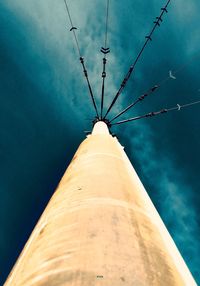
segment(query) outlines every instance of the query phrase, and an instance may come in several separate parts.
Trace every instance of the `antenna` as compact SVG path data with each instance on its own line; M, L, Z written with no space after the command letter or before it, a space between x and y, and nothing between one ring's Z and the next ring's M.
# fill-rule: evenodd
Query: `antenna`
M200 99L199 101L197 101L189 103L182 105L178 104L174 107L161 109L160 111L151 112L143 115L134 117L120 121L119 121L115 123L111 124L111 126L116 125L118 125L132 121L139 120L139 119L151 117L162 114L172 111L176 111L175 110L179 111L184 108L194 105L198 104L200 103Z
M95 100L91 86L88 76L88 73L85 64L84 59L81 55L80 49L77 36L76 33L77 28L73 25L72 19L70 13L68 5L66 0L64 0L65 5L68 16L71 26L70 31L72 31L74 36L74 38L76 45L79 56L80 61L83 69L84 76L85 76L89 91L96 114L96 116L99 120L99 116Z
M104 47L101 47L101 51L104 55L103 59L103 63L102 80L102 85L101 102L101 110L100 117L102 120L103 114L104 96L105 83L106 73L107 54L111 51L110 50L107 46L107 40L108 28L109 10L109 2L111 1L107 0L106 14L105 27L105 38Z
M102 83L101 98L101 104L100 117L99 115L94 97L91 86L89 81L88 74L85 64L84 59L81 55L78 40L76 34L77 28L73 25L72 20L66 0L64 0L69 19L71 26L70 30L73 34L80 60L87 83L90 94L96 113L96 117L92 120L93 124L100 120L105 122L109 128L115 125L119 125L124 123L141 119L151 117L162 114L172 111L177 110L179 111L183 108L200 103L200 101L193 102L182 105L178 104L174 107L170 108L165 108L158 111L151 112L143 115L134 117L116 122L111 123L119 117L124 114L138 103L142 101L148 96L154 92L169 80L172 79L176 79L175 75L181 71L188 63L184 63L173 72L169 70L169 75L161 81L159 84L155 85L148 90L111 119L109 121L106 117L114 105L119 96L122 92L126 85L131 75L134 70L136 65L147 45L152 39L153 34L157 27L159 27L163 21L163 15L168 12L167 8L171 0L168 0L165 6L161 8L161 12L159 16L155 19L153 28L149 34L144 38L146 39L142 47L122 82L120 87L112 101L105 115L103 116L104 99L105 85L106 71L107 55L111 50L107 47L108 31L109 9L110 4L110 0L106 0L106 6L105 29L105 36L104 47L101 47L101 51L104 55L103 60Z
M169 70L169 75L161 80L160 81L157 85L155 85L142 95L136 100L127 107L124 109L114 117L110 120L109 121L110 123L125 113L139 102L143 101L146 97L168 82L172 77L170 76L170 72ZM188 60L184 63L173 69L173 75L176 75L180 73L185 67L189 65L192 60L198 56L199 56L199 53L195 55L190 59Z
M142 101L149 95L155 91L160 86L156 85L154 86L145 93L139 97L138 98L137 100L136 100L123 110L113 118L109 121L111 122L115 120L115 119L119 117L126 112L131 108L137 104L137 103Z
M157 18L156 16L156 21L154 21L154 25L149 35L144 38L146 39L141 49L126 75L122 82L120 87L112 101L104 117L105 118L112 108L119 96L122 92L126 85L137 63L146 47L150 40L151 42L152 40L152 36L157 27L158 27L161 25L163 14L168 12L167 9L168 6L171 0L168 0L166 4L162 9L161 7L161 13Z

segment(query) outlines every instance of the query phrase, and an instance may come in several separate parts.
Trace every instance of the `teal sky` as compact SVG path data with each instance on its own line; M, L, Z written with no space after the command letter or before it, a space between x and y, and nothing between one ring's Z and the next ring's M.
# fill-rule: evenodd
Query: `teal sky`
M85 136L84 130L91 130L91 122L95 114L88 93L75 47L63 0L0 0L0 178L0 286L6 278L42 212L79 145ZM200 284L200 221L199 217L200 207L200 187L199 174L200 152L200 104L187 109L114 127L113 131L123 146L145 187L197 282ZM168 77L169 70L180 70L176 75L176 80L168 80L154 93L121 118L123 119L172 106L200 100L200 31L199 18L200 2L196 0L185 1L181 0L171 0L168 14L164 15L162 25L155 32L154 36L137 65L135 71L111 113L114 115L154 85L159 83ZM136 0L116 1L110 0L110 10L108 42L111 52L108 56L105 101L107 107L118 89L123 78L134 60L144 41L144 37L150 32L155 18L165 4L166 0ZM73 0L68 1L74 25L78 28L77 33L82 54L85 60L95 97L100 107L102 60L100 49L104 45L105 1Z

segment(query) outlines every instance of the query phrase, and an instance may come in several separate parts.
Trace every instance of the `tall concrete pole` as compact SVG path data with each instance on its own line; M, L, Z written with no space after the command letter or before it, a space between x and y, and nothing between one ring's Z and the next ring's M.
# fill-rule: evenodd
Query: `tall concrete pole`
M74 286L123 286L192 286L196 285L187 267L137 175L118 140L110 135L105 122L97 122L94 127L92 134L80 145L73 159L39 221L32 233L7 281L5 286L55 286L59 285Z

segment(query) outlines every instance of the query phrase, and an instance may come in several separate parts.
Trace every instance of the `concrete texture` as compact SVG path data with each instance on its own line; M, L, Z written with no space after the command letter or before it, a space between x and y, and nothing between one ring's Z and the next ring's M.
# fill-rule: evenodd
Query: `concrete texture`
M55 286L59 285L74 286L124 286L163 286L192 286L196 284L151 201L118 140L110 135L104 122L97 122L91 135L82 142L61 181L23 250L5 285L10 286Z

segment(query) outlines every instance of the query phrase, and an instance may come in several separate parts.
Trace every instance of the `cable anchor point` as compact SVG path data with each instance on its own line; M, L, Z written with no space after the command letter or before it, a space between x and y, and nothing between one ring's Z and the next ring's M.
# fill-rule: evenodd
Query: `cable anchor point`
M152 39L150 35L149 35L145 37L147 39L151 41L152 41Z
M168 11L166 7L161 8L162 11L168 13Z
M106 55L106 54L110 52L110 48L107 48L101 47L101 50L100 50L102 53Z
M70 31L77 30L77 28L73 26L73 27L70 28Z

